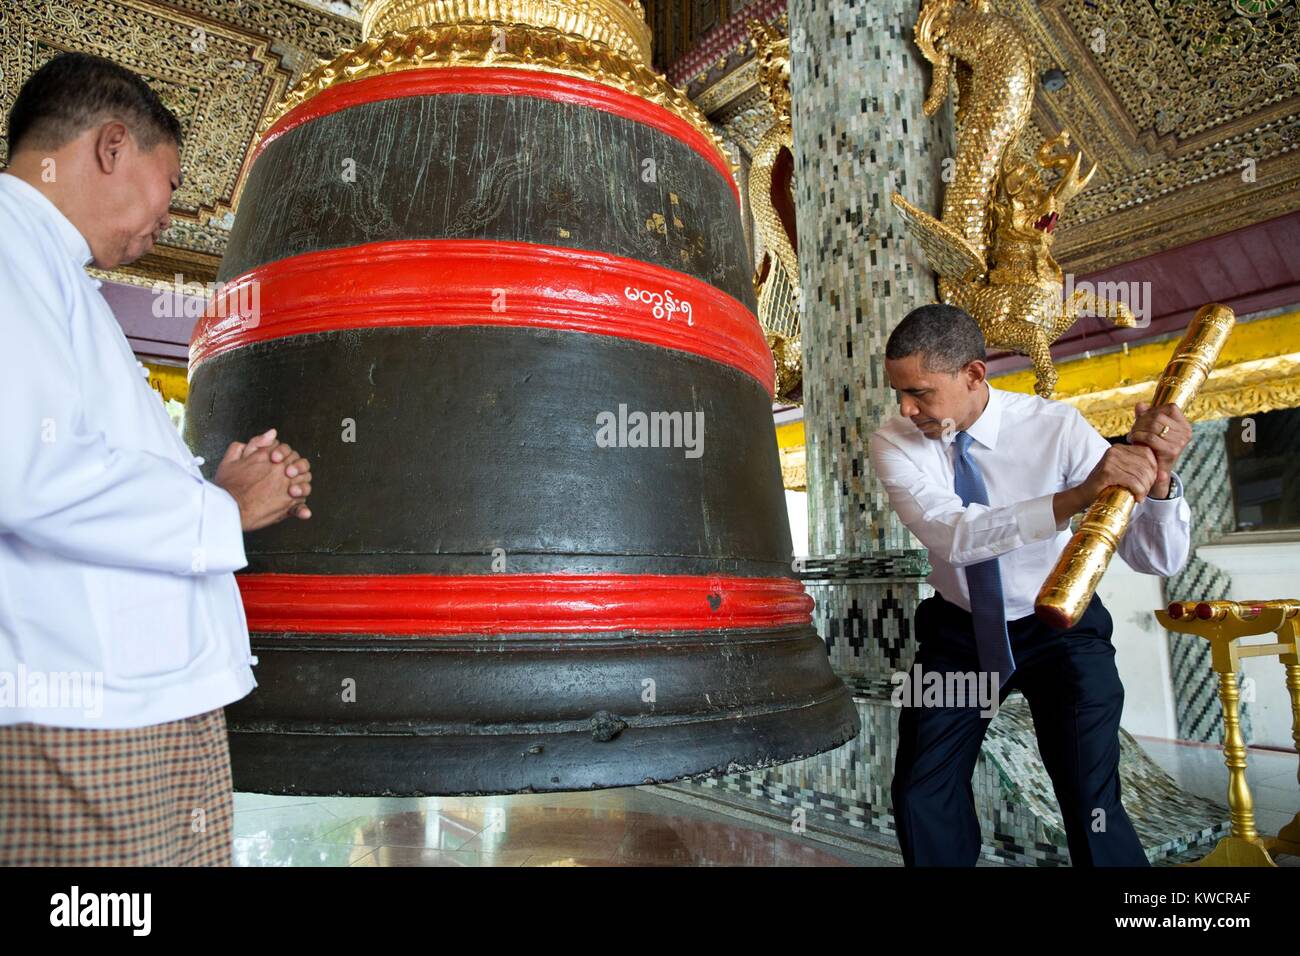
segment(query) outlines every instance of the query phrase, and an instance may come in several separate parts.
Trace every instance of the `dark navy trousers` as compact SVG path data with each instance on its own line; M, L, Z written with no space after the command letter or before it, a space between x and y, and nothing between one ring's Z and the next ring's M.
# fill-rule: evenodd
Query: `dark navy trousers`
M1145 866L1149 864L1120 798L1118 729L1125 694L1115 666L1111 616L1096 595L1076 626L1065 631L1055 630L1031 616L1007 623L1016 669L1000 696L1018 688L1029 703L1040 752L1060 805L1073 866ZM973 866L980 854L981 834L973 799L972 776L989 720L976 699L961 706L911 706L910 695L904 695L892 789L895 824L906 866ZM911 672L977 673L978 660L970 613L936 595L920 603L914 620L919 648Z

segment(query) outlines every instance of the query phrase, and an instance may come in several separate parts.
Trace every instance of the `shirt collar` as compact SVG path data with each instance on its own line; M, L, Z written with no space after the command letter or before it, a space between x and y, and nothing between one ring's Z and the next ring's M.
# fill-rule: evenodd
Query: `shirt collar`
M87 241L83 235L52 201L32 185L12 174L0 174L0 183L8 187L13 193L37 208L40 215L50 222L69 257L82 268L93 261L93 253Z
M975 422L964 431L974 440L990 450L995 450L1000 429L1003 405L1002 392L988 384L988 401L985 408ZM955 433L946 437L946 442L951 443L955 438Z

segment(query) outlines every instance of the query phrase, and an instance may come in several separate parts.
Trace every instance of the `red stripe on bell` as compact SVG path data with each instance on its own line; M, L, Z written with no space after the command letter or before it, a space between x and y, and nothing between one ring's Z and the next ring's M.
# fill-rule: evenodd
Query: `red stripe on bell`
M191 374L205 359L253 343L311 333L372 328L435 326L507 326L551 329L619 337L695 354L731 366L755 378L772 396L776 379L772 355L757 319L742 303L708 283L676 271L606 253L528 243L481 240L397 240L298 255L263 265L224 284L193 331L190 348Z
M660 632L809 625L813 601L796 579L722 576L489 574L453 576L419 575L346 575L246 574L237 576L251 632L288 632L447 635L469 634L638 631Z
M720 172L739 204L739 191L728 164L713 142L690 122L644 98L599 83L547 71L500 67L434 67L426 69L410 69L342 83L326 88L289 111L269 128L254 150L252 162L277 138L297 126L344 109L373 102L406 97L454 94L478 94L532 97L596 108L657 129L688 146Z

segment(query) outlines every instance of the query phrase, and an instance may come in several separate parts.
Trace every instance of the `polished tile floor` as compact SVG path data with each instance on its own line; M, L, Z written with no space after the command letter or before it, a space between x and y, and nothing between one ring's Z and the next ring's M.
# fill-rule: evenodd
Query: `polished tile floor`
M664 795L664 788L638 787L594 792L463 798L420 798L280 797L242 793L235 794L235 863L248 866L899 866L896 845L889 842L852 849L826 843L761 819L740 819ZM1251 750L1248 777L1256 803L1258 828L1273 834L1300 808L1296 754ZM1225 802L1226 776L1220 748L1140 738L1148 753L1189 791ZM1300 865L1294 857L1278 861Z
M346 866L817 866L888 865L891 854L884 850L879 858L827 845L787 831L750 824L656 794L650 786L591 792L462 798L299 798L237 793L235 797L235 865Z
M1300 811L1300 785L1297 781L1297 753L1249 748L1247 759L1247 781L1253 800L1257 829L1261 834L1274 835ZM1226 806L1227 773L1221 746L1214 744L1194 744L1137 736L1138 741L1150 757L1177 781L1183 789ZM1300 866L1300 857L1279 857L1276 862L1285 866Z

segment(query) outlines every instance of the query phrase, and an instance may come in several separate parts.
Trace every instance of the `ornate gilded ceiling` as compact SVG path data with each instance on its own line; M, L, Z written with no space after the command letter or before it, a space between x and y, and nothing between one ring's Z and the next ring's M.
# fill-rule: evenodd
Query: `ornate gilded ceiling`
M118 278L167 277L183 272L187 281L208 281L214 276L233 217L231 210L242 164L261 118L308 66L358 41L360 23L326 12L326 8L346 9L346 4L313 4L276 0L6 0L0 7L0 130L24 77L61 51L78 50L105 55L143 75L180 119L186 136L181 158L186 180L174 196L173 223L155 251Z
M1065 72L1065 86L1054 92L1038 90L1028 144L1035 148L1048 136L1064 129L1101 168L1089 188L1075 199L1057 235L1055 251L1067 270L1086 273L1185 244L1203 236L1229 231L1300 209L1300 79L1297 75L1300 17L1295 0L994 0L997 9L1016 18L1037 50L1039 73L1055 68ZM737 143L750 150L771 122L749 60L707 85L690 84L697 102Z
M1001 0L997 6L1018 19L1038 51L1041 69L1062 68L1068 79L1061 91L1038 93L1033 121L1041 136L1064 128L1100 166L1095 182L1074 201L1057 239L1057 253L1074 271L1087 272L1300 209L1300 77L1296 76L1300 46L1300 13L1294 0L1097 0Z

